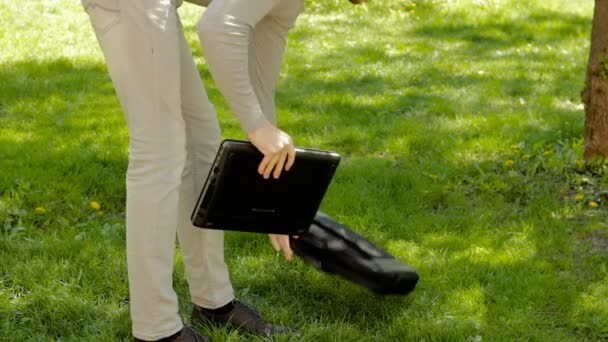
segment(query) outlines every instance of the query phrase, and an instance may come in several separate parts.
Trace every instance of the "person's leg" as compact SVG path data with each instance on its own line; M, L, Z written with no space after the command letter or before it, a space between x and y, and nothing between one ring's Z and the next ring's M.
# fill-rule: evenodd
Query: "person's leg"
M178 234L180 246L184 261L188 282L193 303L208 308L216 308L224 305L234 299L234 295L227 266L224 261L224 233L220 230L210 230L194 227L190 221L190 217L198 195L203 186L219 145L220 137L220 130L216 112L207 95L197 69L193 60L191 50L183 35L180 40L182 104L182 110L186 126L187 159L183 174L180 189L180 220L178 228Z
M297 18L303 7L303 0L281 0L266 16L255 25L249 47L249 73L252 86L262 108L264 114L269 121L275 125L277 124L276 108L274 96L275 88L279 77L286 45L288 32L294 25Z
M204 49L212 49L214 53L206 53L210 70L213 75L213 64L217 67L214 78L225 97L237 101L252 95L261 107L263 114L270 121L276 124L276 115L274 107L274 88L278 78L287 35L302 7L303 0L269 0L258 3L253 3L246 0L215 0L201 19L198 26L199 34ZM236 300L216 310L208 310L217 308L195 302L192 315L193 320L203 323L209 322L241 329L266 337L290 332L296 334L294 330L266 322L254 309ZM230 86L237 84L236 89ZM221 56L218 51L225 52Z
M175 334L183 327L178 311L177 298L172 286L173 261L176 229L178 221L178 190L186 157L185 146L185 127L181 112L179 58L179 39L178 20L173 2L168 0L84 0L85 7L90 16L106 60L111 77L124 112L129 129L129 163L126 180L127 194L126 217L127 233L127 252L130 304L133 335L137 338L145 340L155 340Z

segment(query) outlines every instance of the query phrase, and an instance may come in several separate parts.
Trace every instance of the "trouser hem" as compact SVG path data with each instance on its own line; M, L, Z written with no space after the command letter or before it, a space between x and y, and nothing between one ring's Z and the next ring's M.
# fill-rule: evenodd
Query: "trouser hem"
M205 299L192 297L192 302L196 305L202 307L206 309L216 309L224 306L234 300L235 298L234 294L231 294L217 301L209 301L205 300Z
M182 322L181 321L178 325L179 328L169 329L163 332L160 332L154 335L150 335L146 333L133 331L133 336L136 338L147 341L156 341L173 335L182 330L184 326Z

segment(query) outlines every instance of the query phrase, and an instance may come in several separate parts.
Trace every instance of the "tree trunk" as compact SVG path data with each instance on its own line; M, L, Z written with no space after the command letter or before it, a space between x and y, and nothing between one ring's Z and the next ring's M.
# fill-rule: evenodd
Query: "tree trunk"
M584 158L588 161L598 157L608 158L608 71L606 70L608 67L608 0L595 0L595 5L592 28L591 39L591 45L588 63L586 82L585 88L582 93L582 99L585 106L585 135Z

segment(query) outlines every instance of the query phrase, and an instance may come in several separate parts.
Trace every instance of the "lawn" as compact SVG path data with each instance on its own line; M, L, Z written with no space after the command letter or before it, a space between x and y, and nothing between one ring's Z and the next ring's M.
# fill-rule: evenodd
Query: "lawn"
M271 320L301 328L304 341L596 341L608 339L608 172L601 168L587 168L582 160L584 113L579 94L584 84L593 6L592 0L372 0L367 6L352 6L345 0L310 1L292 33L277 94L280 127L292 135L296 145L335 150L344 156L321 209L416 268L421 278L416 290L407 297L382 297L314 269L300 260L288 262L275 254L265 236L231 232L226 234L226 255L238 297L256 306ZM101 54L80 1L54 0L0 1L0 144L0 341L131 341L126 274L124 208L128 133ZM225 138L243 138L242 132L208 74L194 28L201 9L188 4L179 9L198 67L219 113ZM174 283L186 322L190 307L183 266L178 253ZM248 341L257 339L235 332L198 327L215 341Z

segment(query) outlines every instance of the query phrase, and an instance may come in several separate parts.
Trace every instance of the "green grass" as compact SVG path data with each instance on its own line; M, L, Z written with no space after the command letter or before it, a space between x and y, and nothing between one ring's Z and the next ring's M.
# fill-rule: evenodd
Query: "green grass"
M558 0L422 0L418 1L376 0L364 7L353 7L344 0L310 1L291 36L277 96L280 126L292 135L297 145L331 149L345 156L321 209L417 268L422 277L416 290L407 297L380 297L334 277L320 273L300 261L288 263L274 253L265 236L227 232L226 252L238 296L260 309L269 319L302 328L303 341L596 341L608 339L608 217L607 172L588 170L582 163L584 113L578 96L584 84L593 2ZM124 239L124 174L127 163L127 129L87 18L77 1L58 0L0 1L0 179L0 341L113 341L130 339ZM224 137L243 138L238 125L208 75L194 30L200 9L186 4L180 11L201 72L220 114ZM186 321L190 306L182 262L177 257L175 284ZM250 336L202 327L216 341L250 341ZM100 211L91 207L92 200L101 203Z

